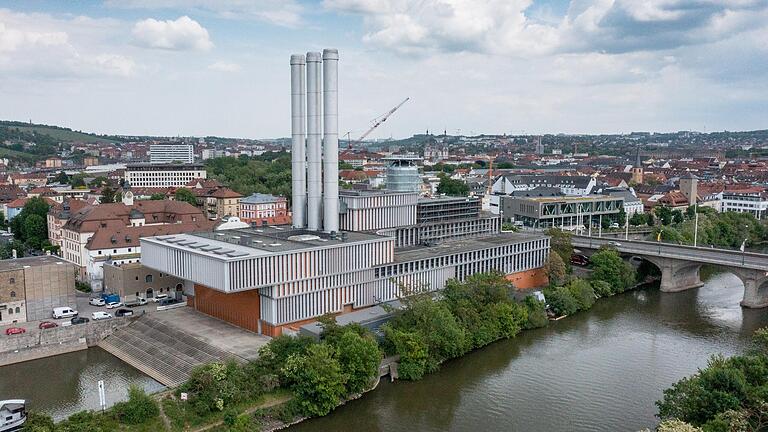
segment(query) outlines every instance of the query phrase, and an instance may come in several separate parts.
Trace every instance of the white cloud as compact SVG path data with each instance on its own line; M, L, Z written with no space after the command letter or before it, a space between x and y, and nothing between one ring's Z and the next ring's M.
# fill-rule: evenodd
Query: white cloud
M175 20L158 20L151 18L140 21L135 24L132 31L134 38L138 44L145 47L169 50L197 50L204 51L209 50L214 46L210 39L208 31L196 21L186 16L182 16Z
M208 69L220 72L239 72L241 69L240 65L234 63L218 61L213 63L208 66Z
M219 17L229 19L253 19L287 27L297 27L301 22L301 15L304 8L294 0L107 0L105 4L112 7L121 8L157 10L161 9L174 10L189 10L198 13L211 13Z

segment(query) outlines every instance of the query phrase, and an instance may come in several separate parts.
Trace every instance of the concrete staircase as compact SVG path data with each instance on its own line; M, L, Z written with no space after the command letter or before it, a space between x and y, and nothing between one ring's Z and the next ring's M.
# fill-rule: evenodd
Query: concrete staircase
M193 368L201 364L232 359L240 360L237 356L198 339L179 328L171 326L153 318L151 314L142 316L128 326L117 330L110 336L100 342L99 346L129 364L166 386L177 387L188 379Z

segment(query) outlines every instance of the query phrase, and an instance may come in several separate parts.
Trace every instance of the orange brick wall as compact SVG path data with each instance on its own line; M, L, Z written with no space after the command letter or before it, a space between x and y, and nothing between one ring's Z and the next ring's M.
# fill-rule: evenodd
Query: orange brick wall
M548 284L548 278L543 268L539 268L510 274L506 276L506 279L513 283L516 289L527 289L545 286Z
M259 298L259 294L258 290L253 290L236 293L227 294L214 290L202 285L196 284L195 291L194 308L201 312L254 332L258 332L258 324L260 317Z

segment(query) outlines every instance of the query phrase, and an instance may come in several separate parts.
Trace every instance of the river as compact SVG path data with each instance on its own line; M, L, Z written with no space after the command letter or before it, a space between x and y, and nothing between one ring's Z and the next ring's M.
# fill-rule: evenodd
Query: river
M91 348L85 350L8 366L0 367L0 399L22 398L27 400L28 409L47 413L58 421L76 412L87 409L99 410L98 380L104 380L106 401L109 406L119 401L127 399L128 387L132 384L140 386L148 392L158 392L166 387L100 348Z
M644 289L598 301L591 310L550 324L547 328L523 332L512 340L502 341L445 364L440 371L416 382L382 382L377 389L321 418L309 420L290 428L291 432L314 431L547 431L634 431L657 425L655 402L662 396L662 390L706 364L712 354L733 355L746 348L752 331L768 324L768 310L743 310L739 305L743 292L742 282L730 273L711 276L702 288L674 294L661 293L655 288Z

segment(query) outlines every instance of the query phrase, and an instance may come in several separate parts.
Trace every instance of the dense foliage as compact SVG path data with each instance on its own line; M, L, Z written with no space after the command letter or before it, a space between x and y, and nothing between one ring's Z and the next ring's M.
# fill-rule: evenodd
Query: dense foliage
M594 283L598 281L606 282L610 289L609 295L623 292L634 286L637 278L636 271L632 265L624 261L615 249L604 247L590 257L590 261L592 269L590 280ZM599 290L605 295L605 285L601 285Z
M194 206L197 206L197 201L196 197L191 190L184 188L180 188L176 190L174 198L176 201L189 203Z
M684 378L665 391L663 399L657 402L660 418L665 419L675 419L700 427L705 432L762 431L768 429L768 327L756 332L753 338L753 348L744 354L725 359L721 356L716 356L711 359L707 367L690 377Z
M405 379L419 379L425 374L437 370L440 364L449 359L457 357L473 349L478 348L500 339L513 337L525 326L529 325L528 308L512 300L511 294L514 289L511 283L498 273L487 273L470 276L463 282L452 280L447 283L440 299L436 299L429 293L418 293L402 299L404 307L384 328L386 350L400 355L399 376Z
M547 275L550 285L553 286L559 285L564 282L567 275L567 268L559 254L551 250L550 252L544 266L544 270Z
M446 175L442 173L438 175L440 179L437 189L438 194L443 194L451 196L468 196L469 192L469 188L467 184L463 181L458 179L453 179Z
M758 220L750 213L727 212L719 213L707 208L699 208L698 216L698 233L697 244L701 246L710 246L732 248L739 248L745 239L747 247L763 244L768 238L768 228ZM652 239L656 240L660 233L662 241L693 245L694 239L695 221L690 212L686 212L688 220L681 220L668 226L658 227L652 235Z
M231 157L212 158L206 161L206 169L209 178L217 179L232 189L244 195L249 195L253 193L266 193L284 196L290 198L291 194L291 157L289 153L283 152L267 152L262 155L251 158L243 156L237 158Z
M16 240L20 241L29 249L40 249L49 245L48 240L47 214L49 210L49 205L42 197L33 197L28 200L20 213L15 216L10 222L10 226Z
M556 228L550 228L544 233L550 237L550 246L551 250L559 255L568 270L570 270L570 264L573 251L573 247L571 239L571 234Z
M145 423L155 418L159 415L159 410L157 402L140 388L135 386L131 386L128 393L129 397L128 401L116 403L112 409L117 418L124 424L135 425Z

